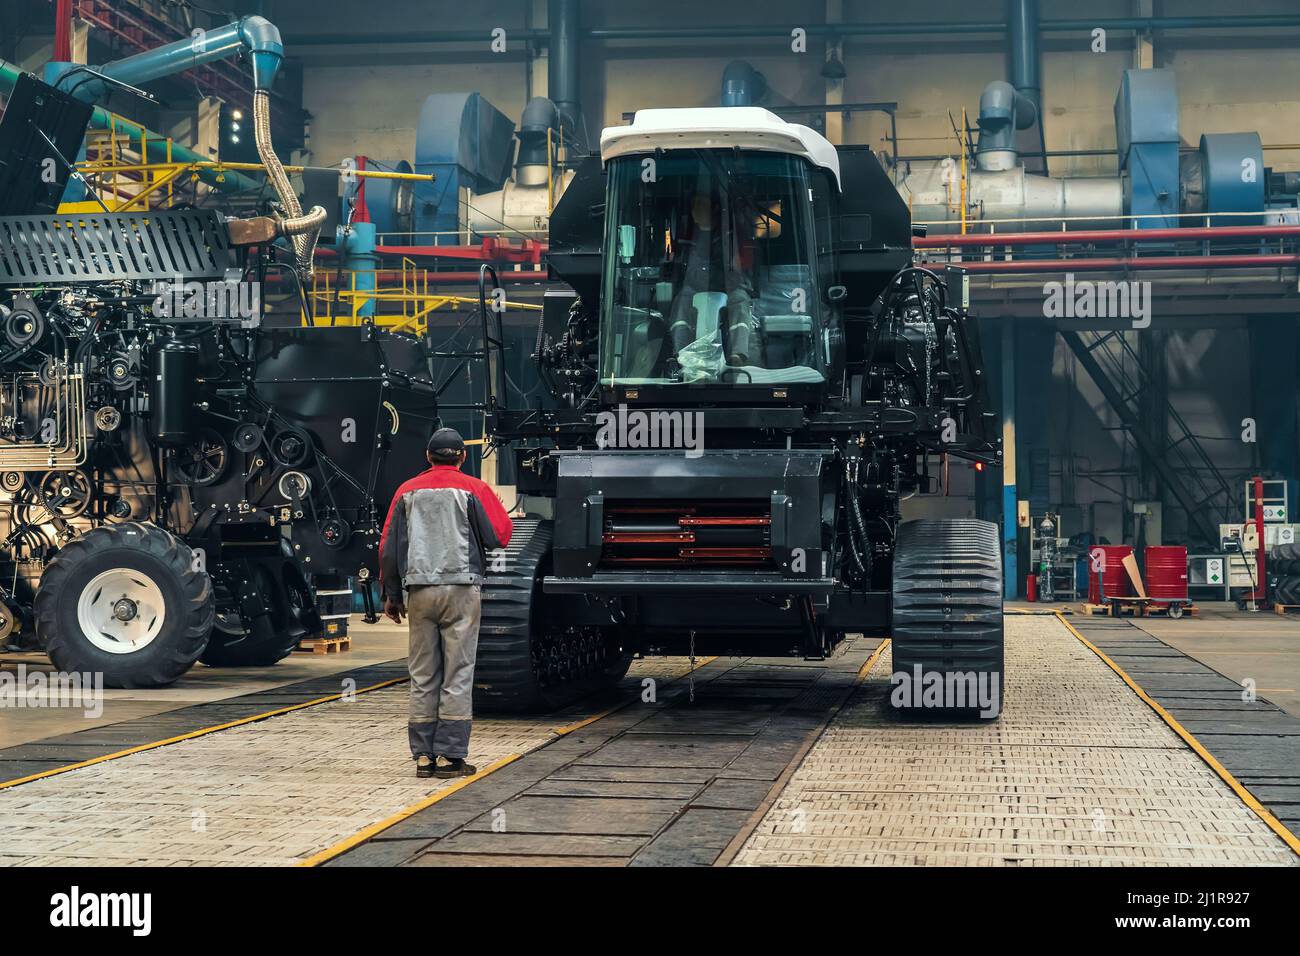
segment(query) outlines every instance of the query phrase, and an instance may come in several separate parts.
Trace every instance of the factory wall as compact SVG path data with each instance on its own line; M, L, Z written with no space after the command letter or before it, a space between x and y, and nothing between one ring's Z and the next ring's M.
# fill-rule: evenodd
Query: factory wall
M320 0L275 0L270 11L284 32L290 55L303 61L306 106L314 115L311 150L318 163L361 152L410 156L419 106L428 93L477 89L508 115L517 116L530 93L545 93L545 49L531 67L522 43L513 41L505 53L491 53L486 42L492 27L545 27L545 0L515 0L472 6L440 0L385 0L382 17L322 18ZM580 56L585 114L593 140L602 126L620 124L624 113L647 106L701 106L717 104L722 69L731 59L745 58L766 75L775 104L824 103L827 85L820 76L825 44L814 34L805 54L794 54L784 39L583 41ZM1006 76L1004 44L987 37L846 37L843 102L896 101L903 156L951 151L952 123L964 105L974 118L980 91L989 80ZM1293 117L1300 108L1300 59L1271 31L1196 32L1157 39L1155 63L1178 72L1182 136L1193 146L1201 133L1257 129L1267 145L1295 143ZM1045 130L1049 150L1114 149L1113 104L1121 71L1133 65L1132 39L1112 32L1106 53L1090 52L1090 36L1044 33L1042 68ZM816 22L825 16L796 16L791 9L818 11L817 5L716 0L705 6L683 0L626 0L616 3L583 3L583 26L641 26ZM841 19L859 22L1001 19L1003 5L924 0L901 6L869 0L845 0ZM435 30L440 23L458 31L483 29L483 44L305 46L312 33L346 33L362 44L366 35ZM888 125L882 116L858 112L843 124L843 141L883 148ZM1113 172L1114 157L1077 157L1052 161L1052 172L1085 175ZM1078 5L1067 0L1041 0L1041 19L1078 18ZM1129 0L1095 0L1087 12L1098 17L1134 15ZM1222 15L1223 4L1214 0L1179 0L1178 15ZM1300 169L1300 151L1270 151L1266 159L1278 169ZM1260 0L1251 13L1294 13L1293 2Z

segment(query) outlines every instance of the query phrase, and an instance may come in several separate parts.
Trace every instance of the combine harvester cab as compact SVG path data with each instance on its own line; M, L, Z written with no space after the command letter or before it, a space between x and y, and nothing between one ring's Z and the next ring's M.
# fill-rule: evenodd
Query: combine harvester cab
M495 440L514 445L518 486L530 513L518 548L531 556L487 588L479 681L483 697L506 704L553 703L622 671L617 663L644 652L826 655L847 632L893 632L895 668L928 681L958 672L1001 681L1001 559L997 526L973 520L900 521L900 499L936 489L942 454L998 463L993 417L985 408L975 325L944 277L912 266L911 223L905 206L869 148L835 148L817 133L757 108L642 110L631 125L604 131L600 155L583 164L552 215L550 266L575 292L547 294L535 359L555 401L549 409L513 410L488 396Z

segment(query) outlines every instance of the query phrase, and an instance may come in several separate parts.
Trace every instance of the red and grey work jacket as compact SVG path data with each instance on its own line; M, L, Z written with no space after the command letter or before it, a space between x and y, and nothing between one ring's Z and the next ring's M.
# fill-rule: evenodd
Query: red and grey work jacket
M451 466L435 465L401 485L393 498L380 542L380 578L385 597L401 602L403 586L482 584L486 553L508 545L513 525L498 497L487 484Z

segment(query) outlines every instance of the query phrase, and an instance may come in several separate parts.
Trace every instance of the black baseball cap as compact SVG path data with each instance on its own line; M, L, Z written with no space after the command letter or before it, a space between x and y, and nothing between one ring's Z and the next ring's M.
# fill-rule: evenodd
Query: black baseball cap
M442 450L449 450L459 452L465 450L465 443L459 432L455 428L445 427L436 430L430 438L427 445L427 451L431 453Z

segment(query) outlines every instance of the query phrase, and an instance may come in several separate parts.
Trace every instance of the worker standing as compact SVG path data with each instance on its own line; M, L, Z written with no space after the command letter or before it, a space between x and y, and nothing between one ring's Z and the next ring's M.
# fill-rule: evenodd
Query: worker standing
M481 608L481 588L488 552L508 545L513 523L489 485L460 471L466 457L464 440L454 428L439 428L429 439L426 455L431 467L403 484L394 495L380 542L380 572L386 615L398 624L409 615L410 705L408 735L417 777L449 778L472 775L477 769L466 762L472 722L472 697Z

